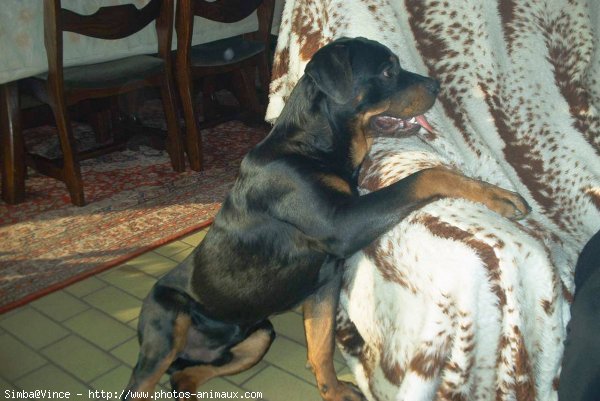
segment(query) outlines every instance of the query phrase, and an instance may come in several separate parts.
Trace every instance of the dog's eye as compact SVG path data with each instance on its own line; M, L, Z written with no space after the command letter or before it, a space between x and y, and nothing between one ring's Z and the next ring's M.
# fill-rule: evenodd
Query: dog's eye
M386 78L392 78L394 74L391 68L386 68L382 71L382 75Z

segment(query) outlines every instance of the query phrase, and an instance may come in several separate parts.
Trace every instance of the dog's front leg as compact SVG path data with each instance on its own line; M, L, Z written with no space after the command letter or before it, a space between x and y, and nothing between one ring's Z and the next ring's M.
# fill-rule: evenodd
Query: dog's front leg
M366 400L357 388L350 383L342 382L337 379L333 363L333 358L335 347L334 337L335 333L335 316L338 304L342 276L341 272L337 272L326 284L304 302L303 306L305 333L307 341L309 363L315 375L318 388L323 399L329 401L361 401Z

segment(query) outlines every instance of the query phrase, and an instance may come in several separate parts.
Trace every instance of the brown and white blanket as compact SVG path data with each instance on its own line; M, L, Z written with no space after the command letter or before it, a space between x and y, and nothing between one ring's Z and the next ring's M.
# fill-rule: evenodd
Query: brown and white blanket
M403 68L436 78L443 84L438 102L426 116L436 132L407 137L378 138L360 175L363 191L375 190L427 166L445 164L472 176L521 193L534 209L526 221L510 222L480 205L461 200L442 200L417 211L375 243L349 260L338 320L338 340L364 394L371 400L555 400L570 300L574 289L572 270L579 251L600 225L600 2L593 0L500 0L496 1L386 0L286 0L280 32L267 119L275 119L311 56L321 46L338 36L362 36L381 41L399 55Z

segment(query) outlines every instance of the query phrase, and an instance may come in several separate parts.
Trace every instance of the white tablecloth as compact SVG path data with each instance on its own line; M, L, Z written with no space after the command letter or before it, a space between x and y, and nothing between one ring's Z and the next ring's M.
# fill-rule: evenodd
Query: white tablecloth
M0 84L41 73L47 70L47 62L43 39L43 0L0 0ZM72 33L65 33L64 60L65 66L77 65L105 61L131 55L157 52L155 26L151 24L133 36L119 40L103 40L86 37ZM259 24L255 13L235 24L222 24L196 17L194 33L192 40L194 45L257 30ZM85 14L92 14L100 7L106 5L132 3L140 8L147 4L149 0L63 0L63 7ZM283 0L278 0L275 13L274 32L278 29ZM177 47L175 31L173 37L173 48Z

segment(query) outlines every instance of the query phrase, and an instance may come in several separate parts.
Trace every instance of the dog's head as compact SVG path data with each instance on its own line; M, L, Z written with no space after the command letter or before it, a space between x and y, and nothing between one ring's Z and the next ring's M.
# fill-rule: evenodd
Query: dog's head
M379 134L411 134L419 130L421 126L431 129L422 115L434 104L439 88L438 81L403 70L397 57L385 46L377 42L363 38L339 38L318 50L306 67L305 72L313 81L319 91L323 93L332 108L353 114L350 130L353 136L352 141L357 143L359 149L354 149L357 165L361 162L369 148L373 137Z

